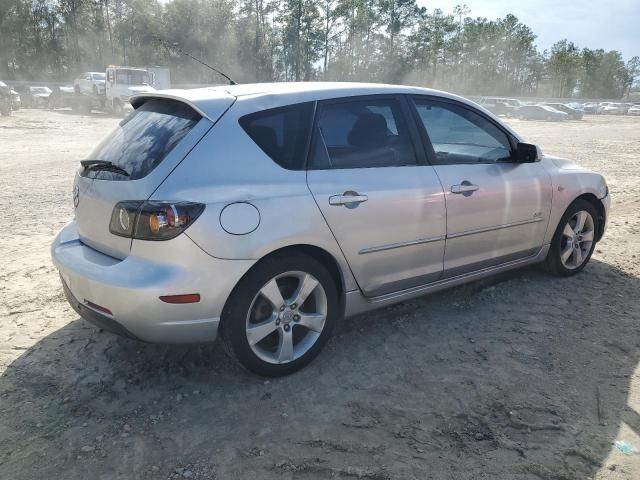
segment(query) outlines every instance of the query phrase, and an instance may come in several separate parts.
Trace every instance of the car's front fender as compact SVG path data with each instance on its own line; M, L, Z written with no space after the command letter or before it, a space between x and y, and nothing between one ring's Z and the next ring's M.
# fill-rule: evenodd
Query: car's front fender
M542 160L543 164L552 177L552 207L545 239L545 244L550 243L561 218L571 203L581 196L600 202L604 213L604 221L607 221L610 201L606 182L603 176L580 166L568 160L546 155Z

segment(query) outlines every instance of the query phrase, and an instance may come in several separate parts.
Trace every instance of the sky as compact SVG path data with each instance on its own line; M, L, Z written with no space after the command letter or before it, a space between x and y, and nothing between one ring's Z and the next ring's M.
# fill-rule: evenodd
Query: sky
M580 48L602 48L606 50L619 50L626 60L634 56L640 56L640 0L510 0L417 0L419 5L427 7L428 12L440 7L445 13L452 13L456 4L466 4L471 10L469 16L493 19L512 13L522 22L528 25L538 37L536 41L539 50L550 49L555 42L564 38L574 42Z

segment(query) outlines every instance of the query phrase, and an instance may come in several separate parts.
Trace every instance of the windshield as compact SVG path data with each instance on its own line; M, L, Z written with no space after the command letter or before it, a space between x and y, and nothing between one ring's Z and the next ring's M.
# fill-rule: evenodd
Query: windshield
M147 70L140 70L118 69L116 72L117 83L121 84L134 85L141 85L149 83L149 76Z
M31 87L30 89L32 93L51 93L51 90L47 87Z
M93 80L105 80L105 74L103 73L93 73L92 76Z
M90 175L105 180L135 180L144 177L160 164L171 151L197 123L202 117L187 105L178 101L153 99L148 101L122 122L87 158L91 160L102 161L110 161L114 165L128 172L130 176L128 177L111 172L99 171L83 171L82 175L86 176Z

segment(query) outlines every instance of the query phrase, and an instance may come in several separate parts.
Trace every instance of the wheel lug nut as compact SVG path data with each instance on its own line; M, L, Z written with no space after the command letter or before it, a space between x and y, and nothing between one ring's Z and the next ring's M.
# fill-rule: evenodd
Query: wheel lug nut
M284 311L285 310L285 306L283 305L280 307L280 311Z
M281 322L279 318L277 319L276 319L275 323L276 325L280 325Z
M298 315L294 315L293 318L294 321L297 322L300 320L300 316Z
M287 324L285 324L284 327L283 327L286 332L288 332L290 330L290 326Z
M292 309L292 310L297 308L297 304L295 303L294 303L290 305L290 309Z

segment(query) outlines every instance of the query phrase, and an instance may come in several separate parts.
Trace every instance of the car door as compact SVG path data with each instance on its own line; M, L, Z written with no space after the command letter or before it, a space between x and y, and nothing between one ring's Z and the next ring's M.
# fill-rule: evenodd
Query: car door
M534 255L542 247L551 208L551 178L540 162L519 163L514 160L513 152L516 142L506 130L480 111L459 102L439 100L427 97L414 97L414 106L424 137L428 143L427 152L445 191L447 227L443 279Z
M403 98L391 96L352 97L318 103L307 176L308 186L337 241L362 291L368 296L376 296L438 279L442 273L445 231L444 201L442 187L432 167L420 162L424 155L415 124L408 120L408 105Z

